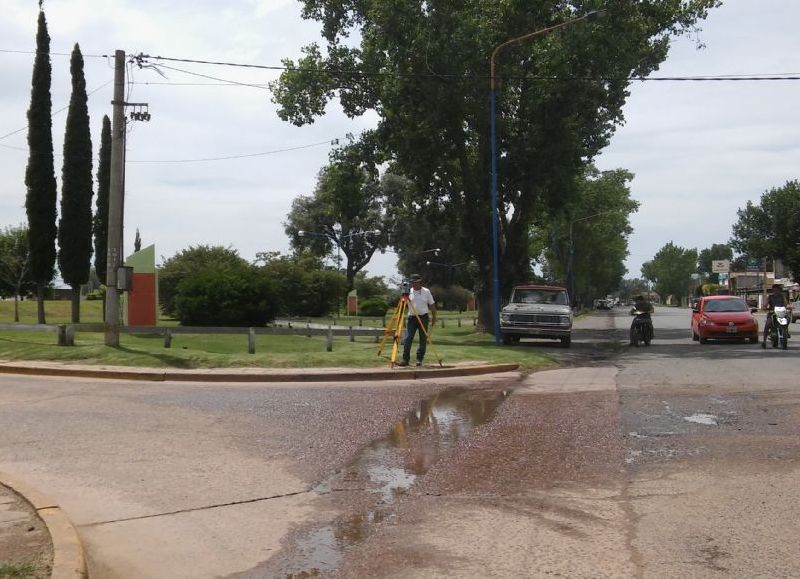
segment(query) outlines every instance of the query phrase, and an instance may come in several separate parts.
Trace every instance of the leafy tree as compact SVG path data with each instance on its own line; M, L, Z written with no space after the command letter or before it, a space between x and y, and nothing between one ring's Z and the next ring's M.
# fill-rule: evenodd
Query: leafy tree
M373 112L379 116L378 128L361 136L362 145L374 148L376 159L388 162L390 172L410 180L421 231L432 225L459 230L448 241L453 254L476 259L481 323L491 328L492 227L490 200L489 86L487 76L492 49L511 39L574 18L581 8L571 1L537 2L466 0L460 2L365 0L302 0L303 17L320 21L327 46L324 54L318 45L305 46L299 61L283 60L287 69L272 86L280 117L298 126L313 122L335 97L350 118ZM671 37L692 28L719 0L615 0L609 4L607 19L590 24L583 23L525 44L509 46L500 54L497 92L499 217L502 286L530 278L529 234L532 219L547 209L553 213L570 202L566 192L581 167L604 147L620 122L631 76L646 76L666 58Z
M58 229L59 252L58 261L63 280L72 288L72 323L80 322L80 290L82 285L88 283L92 252L92 149L83 59L79 45L75 44L71 57L72 92L67 117L64 144L64 156L62 174L61 214Z
M380 298L385 299L389 292L389 290L382 276L375 276L369 277L363 272L359 272L356 276L354 282L354 287L357 291L359 300L375 298Z
M591 304L594 298L615 292L619 287L625 272L624 261L628 254L628 239L633 230L628 217L638 209L639 203L631 199L628 184L634 176L627 171L619 170L601 172L590 165L575 181L572 194L573 200L567 211L560 211L553 216L544 215L539 219L533 233L531 254L535 255L536 247L544 247L543 258L546 270L552 279L570 283L570 266L574 273L575 283L573 300L579 299L585 305Z
M140 234L138 227L136 230L134 244L134 251L138 253L141 249L142 242Z
M620 299L626 302L638 295L645 295L648 291L649 286L647 280L636 278L631 279L623 279L620 285Z
M225 264L217 263L209 268L194 272L179 283L175 304L176 315L183 326L209 326L260 327L273 320L278 310L278 297L275 283L252 266L246 266L240 269L231 269Z
M645 277L655 282L657 292L663 297L670 295L677 297L686 295L692 280L692 274L696 272L698 256L696 248L688 249L676 246L673 242L669 242L658 251L652 260L642 266L642 272Z
M50 42L45 15L40 5L36 42L36 53L33 70L31 100L28 112L28 135L29 157L25 175L26 193L26 209L29 231L28 239L30 246L30 273L37 284L37 319L40 324L46 323L44 304L45 290L53 279L55 272L56 250L56 216L57 197L53 155L52 122Z
M345 260L345 275L347 282L347 292L353 288L355 275L369 263L375 251L386 247L387 236L384 232L383 194L379 182L358 147L348 146L333 153L331 163L320 172L315 193L311 196L302 196L295 199L285 227L293 248L298 251L305 249L320 257L330 254L333 247L337 247L337 256L343 253ZM337 262L337 270L342 265Z
M700 251L698 258L698 272L708 277L712 284L720 284L719 273L712 273L712 262L716 260L733 260L733 250L728 244L713 244L711 248L707 248Z
M257 253L256 263L261 265L262 273L278 283L279 311L282 315L319 317L326 316L335 311L343 304L342 299L344 295L345 279L341 274L324 268L319 258L308 254L284 256L277 252Z
M759 206L748 201L745 208L737 210L738 220L733 227L733 236L730 242L735 250L753 257L767 257L781 259L793 275L795 281L800 281L800 181L788 181L783 187L773 188L762 195Z
M0 296L14 296L14 322L19 322L19 316L18 301L20 296L28 295L36 290L36 282L31 278L29 254L28 228L22 225L15 227L7 227L0 231Z
M108 218L110 187L111 148L111 124L108 116L104 115L102 123L101 139L97 177L98 185L96 203L96 209L93 226L95 244L94 249L94 257L95 271L102 284L106 283L107 266Z
M180 283L185 279L196 276L205 271L241 271L248 268L249 264L244 258L240 257L235 249L216 246L199 245L190 247L177 253L171 258L164 260L158 271L159 279L159 298L163 312L168 315L177 316L176 303Z

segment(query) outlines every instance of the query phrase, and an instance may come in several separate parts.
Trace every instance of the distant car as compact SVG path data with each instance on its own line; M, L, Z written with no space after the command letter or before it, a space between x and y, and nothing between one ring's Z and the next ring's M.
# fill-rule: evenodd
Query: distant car
M709 340L740 340L749 339L751 343L759 343L758 321L752 316L754 312L743 299L735 296L715 296L702 297L695 303L692 309L691 325L692 339L704 345Z

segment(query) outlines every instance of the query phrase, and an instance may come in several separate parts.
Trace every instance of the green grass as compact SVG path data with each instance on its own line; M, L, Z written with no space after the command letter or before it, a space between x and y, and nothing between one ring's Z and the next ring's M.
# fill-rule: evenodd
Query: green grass
M0 578L23 578L33 576L36 572L36 567L31 564L10 564L0 563Z
M68 363L163 368L186 368L271 367L275 368L344 367L363 368L388 366L392 347L391 335L383 344L382 353L378 355L380 344L374 342L374 338L358 337L352 343L347 336L334 336L332 352L326 352L326 337L257 335L255 354L247 354L248 335L173 334L171 348L165 348L161 336L137 336L121 333L119 348L106 347L102 333L77 332L74 347L57 347L55 332L0 331L0 361L56 361ZM438 318L446 323L444 329L439 322L433 330L426 357L426 364L435 365L440 358L445 365L461 362L514 363L527 370L554 364L550 356L529 348L502 348L496 346L492 335L476 331L472 323L473 315L442 312ZM47 323L61 323L70 322L69 302L46 302ZM101 302L82 302L81 322L101 322ZM36 322L36 303L26 301L24 315L21 307L21 319L30 324ZM7 316L9 302L0 302L0 323L10 323L14 315ZM358 327L358 317L339 317L335 324ZM363 319L363 327L380 327L380 322L372 319ZM309 321L330 324L330 318ZM459 316L463 322L460 328L456 323Z

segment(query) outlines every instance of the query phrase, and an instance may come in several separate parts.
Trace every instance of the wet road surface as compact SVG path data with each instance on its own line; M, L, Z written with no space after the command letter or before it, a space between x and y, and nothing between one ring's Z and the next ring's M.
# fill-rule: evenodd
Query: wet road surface
M388 383L295 385L147 384L0 377L0 468L17 473L59 500L86 543L90 570L97 577L547 577L800 576L800 553L796 539L800 512L798 371L800 348L774 352L747 344L696 344L688 336L688 310L658 309L654 345L636 349L626 346L629 317L621 309L580 319L569 351L548 342L523 342L517 347L548 351L562 360L564 368L525 376L514 375Z

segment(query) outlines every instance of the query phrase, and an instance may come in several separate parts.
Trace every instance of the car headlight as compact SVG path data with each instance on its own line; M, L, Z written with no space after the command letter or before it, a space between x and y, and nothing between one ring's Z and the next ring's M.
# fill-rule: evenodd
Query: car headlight
M700 323L701 325L706 326L711 326L715 325L714 322L709 319L704 317L705 318L701 318Z

